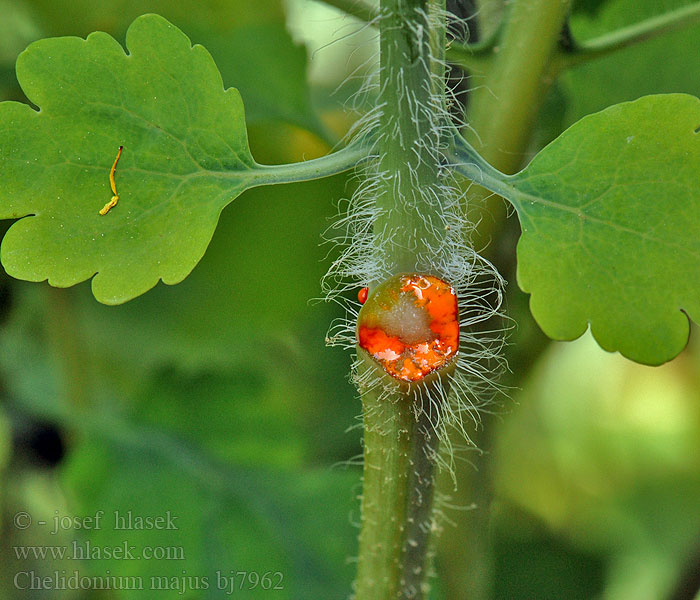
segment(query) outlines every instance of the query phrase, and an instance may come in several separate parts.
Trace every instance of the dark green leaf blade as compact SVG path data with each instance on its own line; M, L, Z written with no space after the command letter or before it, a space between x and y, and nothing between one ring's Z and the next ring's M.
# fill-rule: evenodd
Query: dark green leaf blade
M328 135L313 108L306 75L307 53L304 46L296 45L286 27L284 0L257 0L253 2L203 2L199 0L113 0L97 4L92 0L73 0L68 3L45 0L0 0L0 14L12 14L18 2L41 24L42 32L16 26L17 18L12 19L6 33L0 21L0 33L6 34L4 42L0 36L0 59L4 45L16 46L26 40L10 57L13 65L17 54L31 41L44 37L66 35L86 36L96 30L105 31L121 41L130 23L141 14L154 12L161 15L206 48L215 60L226 87L232 86L239 90L244 101L247 124L262 121L288 122L323 136ZM13 8L5 7L3 3L11 4ZM270 60L271 52L275 58Z
M306 75L307 53L305 48L294 43L283 22L272 22L233 28L222 33L209 30L198 35L214 57L225 82L229 81L240 91L246 110L246 120L249 124L262 121L269 122L273 121L290 123L307 130L326 140L327 131L313 108Z
M634 102L617 105L579 121L537 155L526 169L509 180L514 187L511 197L521 220L522 236L518 245L518 281L522 290L531 293L531 311L546 334L555 339L570 340L580 336L590 324L593 334L604 350L617 351L638 362L657 365L672 358L684 348L689 334L689 319L700 321L700 135L700 100L692 96L675 94L644 97Z
M38 112L17 102L0 104L0 218L31 216L14 223L2 243L2 262L12 276L33 281L49 280L52 285L65 287L95 276L92 282L94 297L108 304L122 303L152 288L160 279L171 285L184 279L201 258L211 238L221 209L251 184L254 162L248 148L242 102L236 89L224 90L220 74L205 48L192 45L186 36L160 16L146 15L134 21L127 34L128 55L108 34L96 33L86 38L60 38L37 41L20 56L17 67L18 78L28 98L42 109ZM108 175L120 144L125 147L116 174L120 203L105 217L97 213L111 197Z
M700 80L697 76L700 65L700 55L697 51L697 41L700 34L700 26L695 25L680 29L612 53L607 56L581 64L563 73L560 80L562 93L568 98L565 119L566 127L584 116L603 109L613 104L633 100L645 95L667 93L685 93L700 96ZM589 41L644 21L692 4L689 0L607 0L594 12L590 10L588 15L572 15L571 27L574 38L578 41Z

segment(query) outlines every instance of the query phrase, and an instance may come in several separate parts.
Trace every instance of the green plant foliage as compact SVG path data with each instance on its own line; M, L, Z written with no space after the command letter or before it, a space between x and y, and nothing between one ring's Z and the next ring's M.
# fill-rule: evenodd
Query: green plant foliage
M76 289L76 316L97 352L144 366L173 362L192 368L230 367L251 362L265 370L280 362L280 355L295 354L293 347L301 342L305 346L304 363L311 352L319 360L328 355L323 340L327 324L336 315L327 304L309 303L309 299L319 294L319 280L324 272L324 257L329 249L319 246L319 234L327 225L327 215L334 211L331 199L342 194L344 181L337 177L286 186L274 186L246 191L233 206L223 212L212 241L200 263L188 278L178 286L159 286L150 292L118 307L108 307L95 303L86 289ZM306 340L300 329L310 323L316 324L314 337ZM296 363L289 357L284 364Z
M10 275L32 281L45 281L64 288L94 276L91 289L98 300L111 305L124 302L152 288L160 279L169 284L179 283L193 269L206 250L223 207L251 186L288 181L279 169L257 165L249 152L241 97L235 89L224 90L221 77L210 55L200 46L192 47L188 38L160 16L147 15L136 20L127 33L128 56L111 36L101 33L91 34L88 39L62 38L38 41L18 58L17 75L28 98L42 109L38 112L27 105L7 102L0 106L0 122L7 124L0 134L0 178L3 184L0 212L2 219L33 215L16 223L3 239L2 262ZM112 195L109 185L110 168L121 145L125 148L116 172L120 203L105 216L97 213ZM331 173L315 172L303 177L295 171L291 179L306 179Z
M13 275L60 286L85 283L62 291L0 275L0 482L5 519L0 524L0 597L16 597L15 572L31 569L45 577L63 569L85 575L144 576L145 591L108 591L115 600L158 597L343 598L351 592L359 514L361 423L344 433L361 409L348 380L349 353L324 348L324 336L336 306L308 301L319 294L319 280L340 251L318 243L354 181L338 174L366 158L358 144L314 161L288 163L326 153L330 135L313 109L305 76L307 52L286 33L282 0L0 0L0 98L22 99L14 69L17 53L38 37L97 34L37 42L19 59L19 77L32 105L0 103L0 212L2 236L12 226L0 254ZM504 384L523 389L516 405L473 437L493 458L464 486L461 459L444 495L445 532L477 559L438 564L440 581L431 580L431 599L464 599L473 592L452 591L446 582L493 568L492 598L664 597L673 589L698 532L698 349L691 347L675 362L653 370L598 351L589 335L541 354L544 336L530 315L527 296L511 284L507 312L519 326L508 356L513 375ZM454 168L513 201L522 222L518 275L541 327L556 339L573 339L589 326L604 347L655 365L670 358L686 344L689 317L699 319L700 232L697 188L699 100L683 95L647 98L587 117L558 138L567 125L591 112L650 93L680 92L700 95L696 26L561 72L540 114L530 153L553 141L522 174L504 177L456 143ZM592 39L690 0L574 0L571 27L575 40ZM72 545L73 541L96 549L152 546L185 552L182 560L17 560L16 546ZM37 519L106 512L102 530L66 529L55 537L39 526L20 531L11 516L25 510ZM217 573L283 573L283 589L219 589ZM114 512L177 517L177 530L114 530ZM514 276L517 223L493 236L494 260L505 277ZM49 427L59 436L63 453L55 464L40 463L34 434ZM315 19L310 13L301 19L306 30L325 28L342 36L363 26L352 20ZM116 171L120 202L106 217L96 213L111 197L108 174L119 146L126 146ZM316 89L317 106L336 107L338 96ZM338 94L346 98L367 80L356 76ZM493 487L499 499L490 519L483 517ZM481 461L460 448L458 458ZM479 521L465 526L463 513ZM103 598L99 589L81 595Z
M594 15L600 10L601 6L609 2L611 0L574 0L572 10L575 13L586 13L590 15Z
M697 175L700 170L700 100L679 94L646 97L634 102L617 105L581 120L538 154L526 169L508 180L515 187L511 197L521 221L522 236L518 245L518 282L523 290L532 294L530 308L543 330L553 339L570 340L580 336L590 324L593 334L604 350L617 351L638 362L656 365L672 358L684 348L689 334L688 316L697 322L700 318L700 222L696 217L700 208Z
M303 394L260 377L254 363L224 376L208 372L189 374L173 369L163 369L142 382L132 382L130 396L117 395L104 377L95 378L96 361L80 362L81 388L94 384L87 409L70 392L71 386L46 352L57 340L41 335L42 323L35 321L46 289L25 284L20 308L0 335L1 377L12 384L5 389L13 415L56 424L61 430L70 432L71 451L60 471L60 482L71 496L71 510L89 513L105 510L105 526L95 531L68 532L69 538L57 543L89 543L94 548L113 548L128 542L138 553L144 546L182 548L185 558L142 561L109 559L75 562L83 575L103 575L107 569L124 576L144 576L145 591L119 591L119 598L152 598L154 585L149 577L167 577L170 585L185 572L192 577L208 578L211 589L217 587L216 571L230 576L229 571L283 572L285 589L276 591L280 598L314 598L341 597L348 588L353 569L344 559L354 551L356 533L347 516L357 509L353 487L358 483L358 471L310 467L308 459L315 440L303 433L304 403L295 401ZM169 510L177 519L178 530L121 530L114 527L115 510L136 515L157 515ZM271 592L260 588L235 592L250 598L267 598ZM41 563L37 568L58 568L57 563ZM184 597L209 597L199 590ZM0 448L3 444L2 415L0 411ZM66 292L50 290L51 298Z
M4 15L0 23L0 67L4 68L14 63L16 56L32 41L38 38L40 34L27 9L22 3L18 3L11 0L0 0L0 14Z
M509 600L533 598L540 600L557 600L564 597L568 600L588 600L599 596L604 589L604 573L602 560L598 557L580 550L558 537L544 534L542 525L538 528L529 515L521 513L515 518L505 511L511 507L505 506L499 516L502 521L505 514L513 520L506 524L498 523L501 529L495 532L495 582L494 599L499 600Z
M11 429L6 417L4 410L3 411L0 406L0 473L2 473L10 456L11 450Z
M303 47L295 45L283 23L248 25L215 35L210 31L197 36L211 53L222 74L225 83L235 86L240 92L244 102L247 122L268 121L284 121L301 127L323 137L327 134L312 106L306 76L307 53ZM276 56L274 61L268 60L270 51Z
M0 67L5 54L12 67L17 54L31 42L42 37L73 35L86 36L95 30L104 31L121 41L129 24L143 13L157 13L187 33L190 38L205 46L216 62L226 87L234 86L240 91L245 105L247 123L263 120L289 122L324 136L325 132L312 106L306 79L306 52L303 46L296 45L285 27L284 11L281 0L259 0L253 3L224 0L123 0L96 4L90 0L76 0L67 4L46 0L0 0L0 14L8 15L7 23L0 23L4 36L0 41ZM275 61L269 61L270 52L275 52ZM14 81L14 68L9 74Z
M254 163L248 150L242 104L237 90L225 90L210 55L162 18L150 14L135 21L127 35L128 56L111 36L95 32L88 39L62 38L38 41L18 58L17 76L28 98L41 107L40 113L23 104L6 103L1 106L0 174L3 184L1 217L10 218L33 215L16 223L3 238L2 261L10 275L33 281L48 279L51 284L64 288L97 274L92 281L94 296L105 303L121 303L153 287L161 277L165 283L179 283L201 258L212 235L221 209L249 185ZM121 197L119 205L104 217L97 213L111 196L108 175L119 145L126 147L117 171L117 188Z
M573 343L551 345L516 396L517 406L497 428L493 455L494 485L504 506L495 517L496 543L503 548L504 576L516 579L497 583L499 588L525 587L535 582L544 588L577 564L572 560L564 569L550 565L547 577L535 575L549 560L546 551L521 552L519 559L512 554L522 541L540 539L546 527L557 539L605 559L605 589L609 597L630 600L673 597L673 588L698 539L700 521L697 500L700 495L700 408L697 380L698 346L692 336L690 346L679 358L660 367L646 367L601 351L587 333ZM596 580L594 573L584 571L565 578L558 594L526 593L523 598L576 598L574 587L587 590L586 598L602 597L589 588ZM524 486L523 473L531 477Z
M218 571L224 578L234 576L237 571L281 572L283 585L275 594L279 598L320 598L341 597L349 585L352 568L337 569L354 546L355 532L346 515L355 508L350 489L357 481L356 474L312 470L300 471L254 470L218 463L192 445L176 437L130 423L112 422L98 425L97 437L89 436L75 448L63 471L64 482L80 498L75 507L90 515L108 506L104 528L76 536L82 545L88 540L93 548L117 547L127 541L135 556L145 547L171 548L180 559L144 560L91 560L84 568L86 573L103 574L106 570L144 578L144 591L121 590L119 598L153 598L153 589L162 589L162 583L151 581L151 577L167 577L172 590L174 580L185 575L208 580L209 587L222 597L239 594L247 598L269 598L272 591L248 586L227 595L217 589ZM176 530L116 530L115 510L121 515L165 515L169 510ZM205 594L190 584L186 597L203 598ZM115 434L105 438L104 425Z
M563 74L561 78L561 85L568 99L566 115L566 126L570 125L587 114L599 111L613 104L637 99L643 95L665 93L687 93L700 96L700 54L697 49L700 26L694 25L659 37L578 66ZM606 0L595 14L572 16L571 26L574 37L578 40L588 40L690 4L689 0Z
M148 12L160 14L179 27L186 25L195 29L205 29L215 32L228 31L232 26L276 22L283 23L285 15L282 0L258 0L251 2L244 0L108 0L96 4L93 0L71 0L71 2L57 2L53 0L14 0L30 7L45 30L54 35L64 35L68 32L84 35L96 30L113 32L119 38L135 18Z

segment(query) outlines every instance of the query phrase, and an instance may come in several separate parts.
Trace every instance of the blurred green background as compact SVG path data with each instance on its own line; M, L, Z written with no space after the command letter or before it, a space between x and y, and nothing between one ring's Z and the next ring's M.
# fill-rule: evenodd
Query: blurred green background
M321 235L356 184L351 176L339 176L328 180L247 191L226 210L207 254L188 279L174 287L162 285L124 306L107 308L93 301L88 283L66 290L1 278L0 295L0 597L49 599L212 598L344 599L353 579L361 485L359 405L348 379L350 354L323 346L328 323L342 314L335 305L312 301L321 295L319 281L337 250L321 243ZM512 392L484 422L493 498L490 523L496 599L564 599L653 600L671 597L688 573L700 569L700 346L694 336L682 356L659 369L640 366L601 351L588 335L573 343L545 344L527 312L527 300L512 283L509 288L509 313L517 325L511 337ZM245 104L251 148L259 163L305 160L326 153L358 116L342 108L361 83L358 70L375 55L376 34L361 24L311 0L103 0L0 0L0 98L23 100L14 75L14 59L33 39L106 30L122 42L129 23L145 11L161 13L212 53L228 86L239 87ZM700 95L700 28L694 27L565 73L550 92L533 143L533 151L585 114L648 93L679 91ZM581 0L571 20L573 34L584 39L686 3L679 1ZM28 590L29 574L54 578L79 576L143 576L147 590ZM134 517L169 516L177 529L115 529L115 512ZM156 559L104 558L105 550L124 546ZM513 261L513 232L492 244ZM100 529L79 528L75 517L93 517L103 511ZM87 543L100 558L72 561L74 545L87 552ZM456 508L445 503L446 526ZM444 599L437 581L431 597ZM151 577L167 589L154 592ZM263 590L264 581L283 589Z

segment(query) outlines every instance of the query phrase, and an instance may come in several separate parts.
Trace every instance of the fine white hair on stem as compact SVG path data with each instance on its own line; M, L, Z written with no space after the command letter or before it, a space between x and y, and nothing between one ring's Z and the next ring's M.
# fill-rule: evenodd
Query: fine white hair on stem
M479 426L479 413L488 410L499 391L498 376L506 367L502 352L504 341L501 313L504 281L493 266L474 249L470 241L475 225L468 221L468 191L460 187L447 155L455 131L467 125L456 121L450 109L460 101L445 85L444 75L434 68L437 59L425 59L426 89L414 90L407 86L403 69L390 67L387 76L381 78L376 74L366 76L362 87L350 100L350 107L356 110L368 99L382 98L381 81L391 81L416 128L426 132L413 140L403 140L398 115L389 114L385 103L374 104L357 122L348 135L351 139L361 137L372 145L371 158L359 167L355 176L357 186L351 200L341 203L339 215L325 233L325 239L337 245L340 251L321 282L326 299L341 303L347 314L331 324L327 337L327 343L352 349L356 347L356 325L360 304L348 297L360 287L376 285L397 274L393 258L397 250L409 250L414 256L412 271L436 276L452 286L458 299L460 339L458 355L436 385L434 381L400 382L376 368L362 368L363 361L356 356L351 375L361 394L372 393L389 403L411 394L415 418L425 417L440 439L440 451L429 458L453 472L460 444L465 448L473 446L468 432ZM382 170L381 150L388 135L408 146L410 168L403 173ZM400 209L422 217L421 226L409 231L380 226L391 211ZM414 23L410 28L415 44L424 46L430 28ZM388 188L400 208L381 208L376 198ZM424 24L431 19L456 19L452 14L421 14ZM418 173L418 166L428 166L435 177L427 183Z

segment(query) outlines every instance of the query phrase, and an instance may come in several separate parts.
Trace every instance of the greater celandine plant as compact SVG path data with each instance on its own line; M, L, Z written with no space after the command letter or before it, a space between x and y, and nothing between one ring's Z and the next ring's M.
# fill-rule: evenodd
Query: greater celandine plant
M474 249L481 234L470 201L480 206L495 194L509 200L517 213L523 231L518 246L518 284L531 295L531 311L542 328L552 339L573 340L589 327L602 347L649 365L671 360L687 343L690 319L700 318L700 145L700 100L684 94L647 96L584 118L539 152L525 169L511 176L484 141L497 140L509 126L516 146L526 140L547 85L565 68L698 19L700 9L695 5L584 46L561 48L557 43L570 7L568 1L515 0L492 41L471 46L448 39L445 0L382 0L378 9L354 0L329 2L378 27L380 42L379 72L367 78L367 97L373 100L345 147L317 160L276 166L258 165L248 149L242 100L236 89L225 89L210 54L161 17L147 14L130 25L124 49L108 34L42 40L31 45L17 60L17 77L32 106L14 102L0 104L0 218L17 219L2 240L2 265L14 277L64 288L91 278L94 298L109 305L126 302L157 285L182 282L205 253L222 209L247 188L320 178L356 168L361 183L334 228L344 247L323 283L329 296L343 301L348 317L329 334L329 340L356 350L353 375L362 399L364 431L364 482L356 598L377 600L425 597L431 537L439 528L433 505L436 470L453 471L455 450L469 443L470 424L493 399L503 367L499 326L503 281L492 265ZM446 60L488 72L490 93L503 93L503 104L480 140L453 116L455 102L446 84ZM489 119L482 96L473 94L474 119ZM530 43L527 68L512 70L523 57L523 43Z

